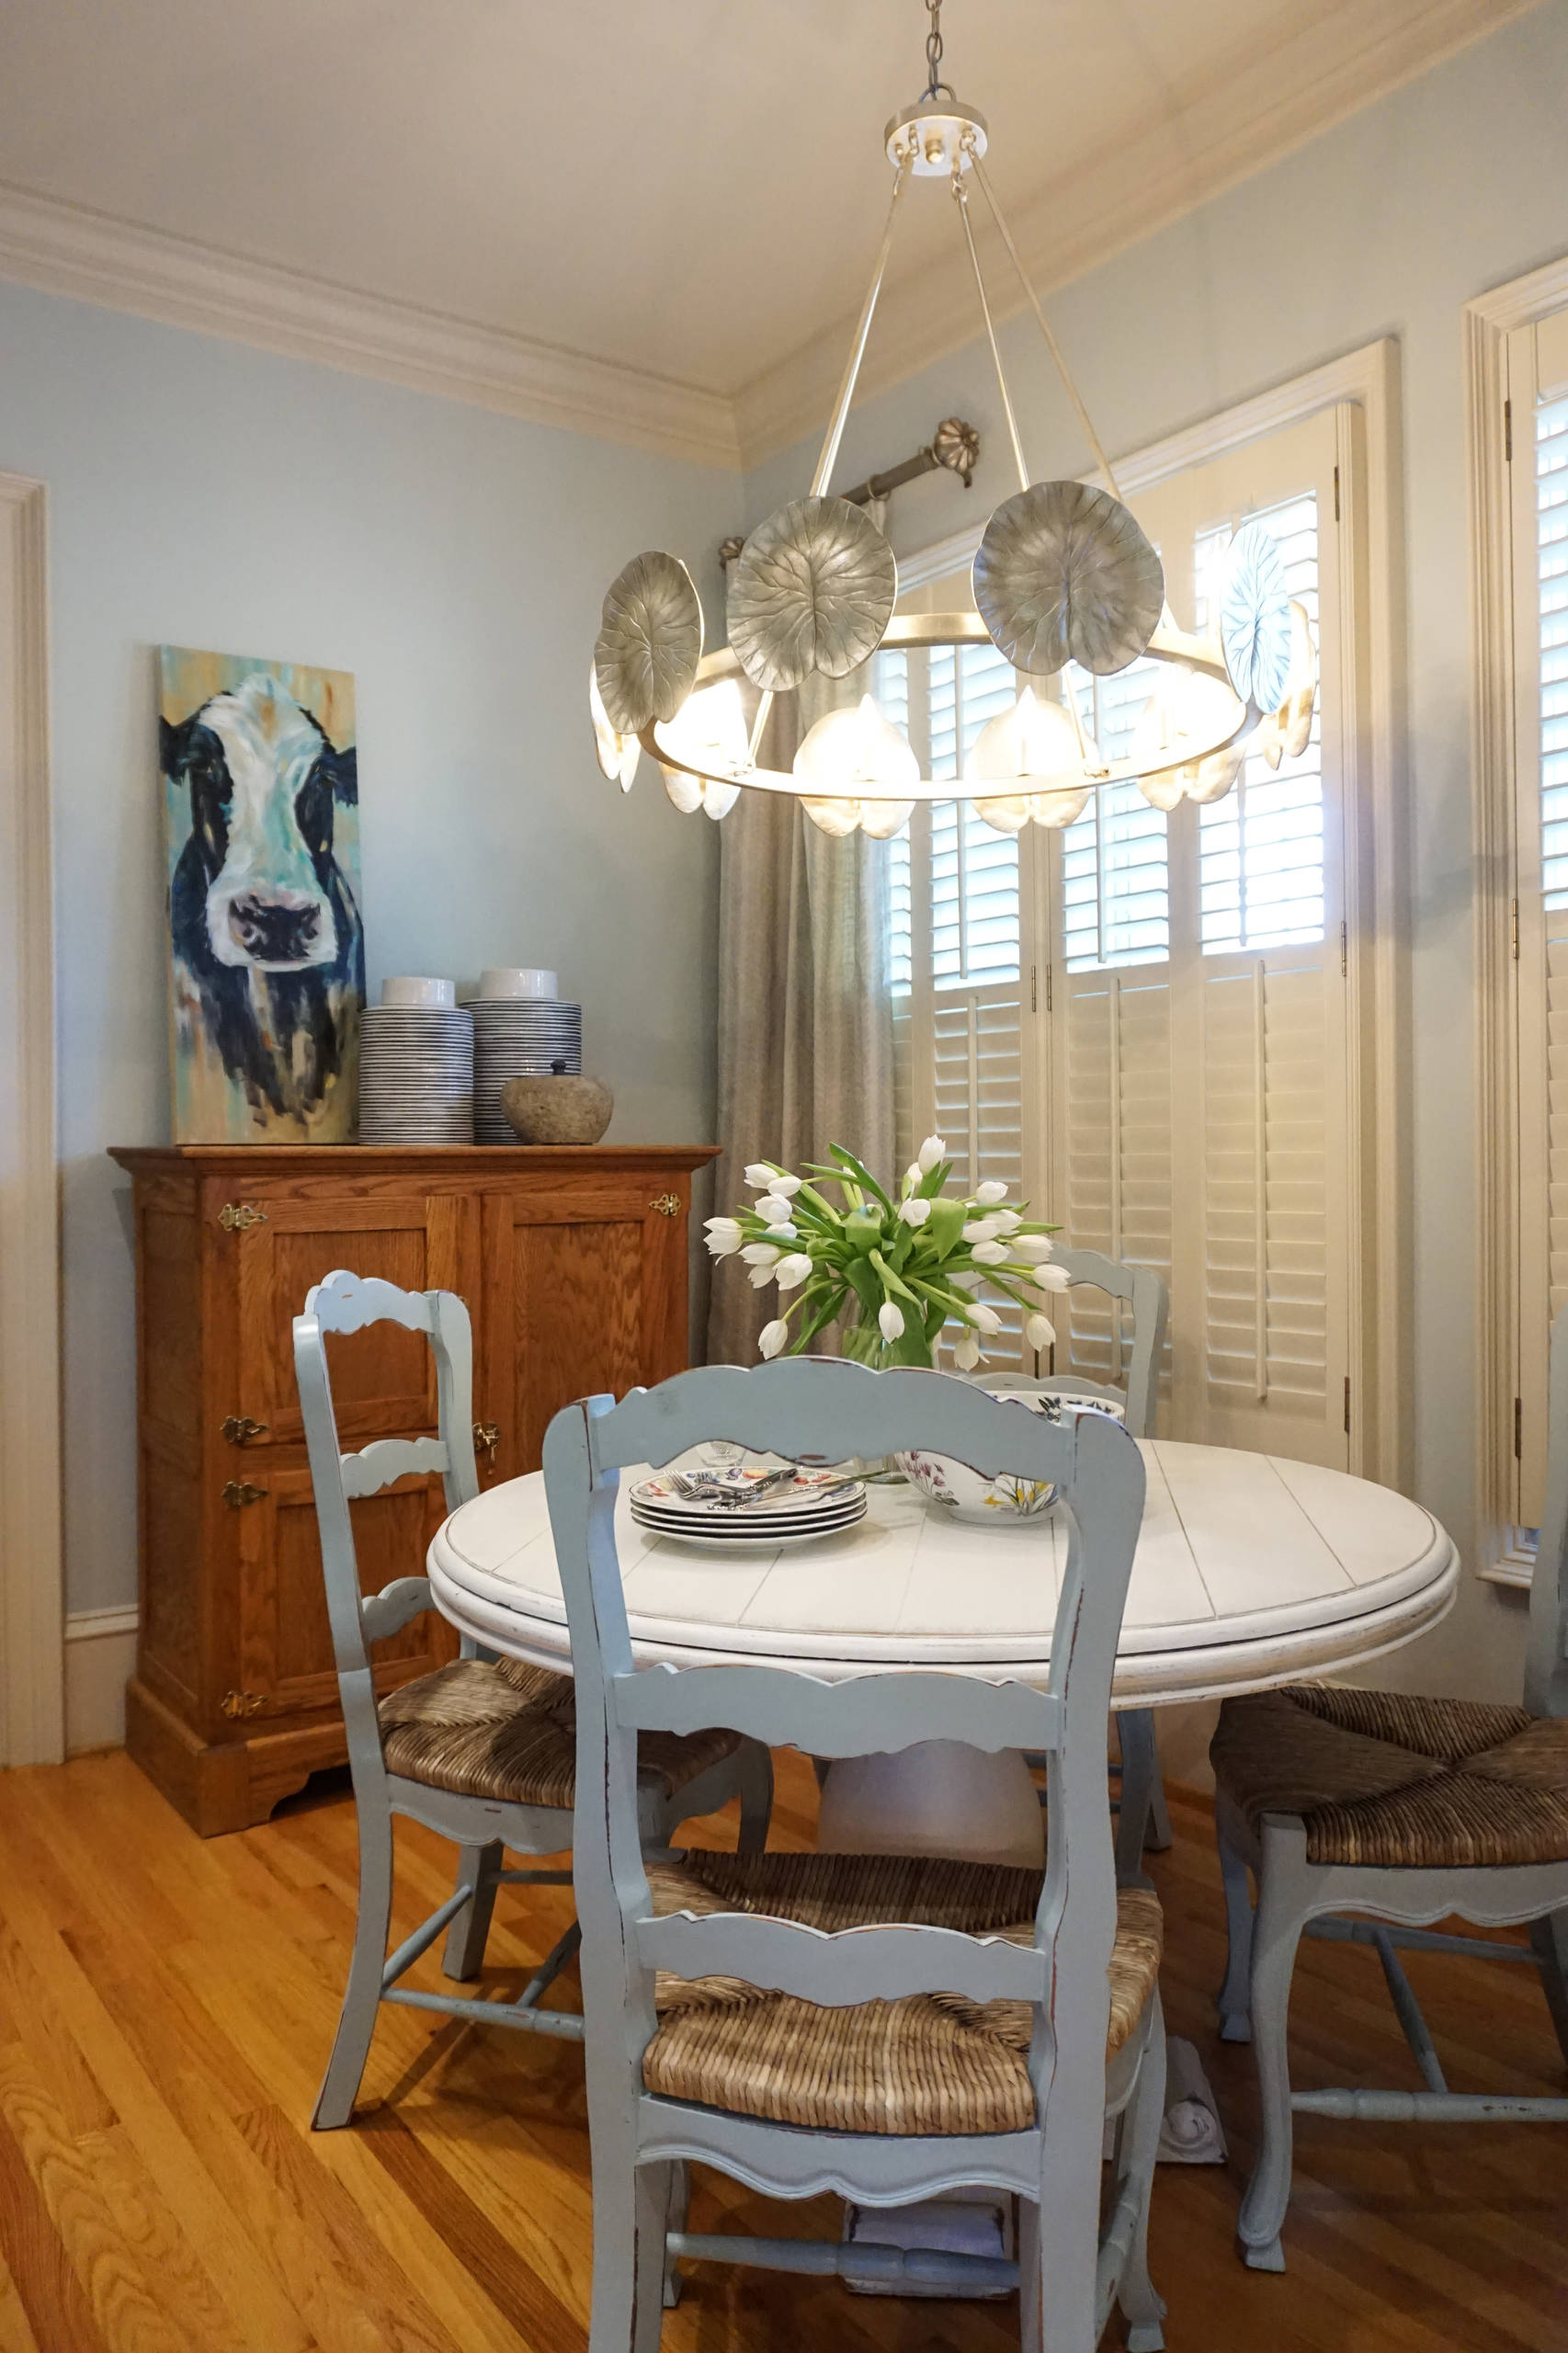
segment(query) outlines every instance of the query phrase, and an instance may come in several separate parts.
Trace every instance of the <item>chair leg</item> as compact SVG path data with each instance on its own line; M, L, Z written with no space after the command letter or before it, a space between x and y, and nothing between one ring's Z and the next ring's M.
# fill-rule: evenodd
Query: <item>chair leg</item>
M1140 2067L1119 2155L1119 2173L1133 2184L1138 2197L1138 2219L1117 2289L1117 2300L1128 2323L1128 2353L1157 2353L1164 2345L1162 2324L1165 2307L1150 2279L1146 2259L1149 2213L1165 2096L1166 2052L1163 2015L1156 1989L1152 1997L1148 2040Z
M386 1960L392 1886L392 1826L390 1808L359 1805L358 1818L359 1868L357 1925L347 1982L334 2044L312 2121L313 2130L336 2129L348 2123L370 2048L381 1991L381 1973Z
M1120 1797L1116 1842L1117 1874L1119 1884L1132 1885L1143 1880L1142 1859L1145 1845L1170 1846L1169 1826L1165 1812L1153 1711L1133 1709L1119 1714L1118 1728L1121 1756ZM1157 1793L1164 1836L1160 1836L1152 1819Z
M1568 2063L1568 1910L1558 1910L1529 1925L1529 1940L1540 1965L1543 1989L1562 2053Z
M497 1877L503 1867L505 1850L499 1840L483 1845L464 1847L460 1849L458 1876L460 1885L467 1882L474 1891L469 1904L454 1917L448 1931L442 1964L445 1976L460 1982L474 1979L481 1970L497 1889Z
M1040 2202L1019 2200L1020 2333L1023 2353L1095 2353L1096 2339L1098 2237L1101 2173L1097 2129L1086 2151L1062 2156L1044 2175Z
M747 1740L743 1746L739 1759L741 1810L738 1847L742 1853L760 1852L766 1849L770 1821L774 1782L772 1756L763 1743Z
M611 2136L604 2133L594 2152L592 2278L588 2353L658 2353L664 2309L666 2219L671 2205L668 2165L637 2165L632 2162L631 2135L617 2133L613 2161L604 2144Z
M1304 1919L1294 1898L1283 1890L1278 1873L1270 1871L1267 1836L1253 1935L1254 1942L1250 1985L1251 2024L1259 2096L1259 2139L1257 2155L1238 2218L1238 2235L1249 2268L1278 2271L1285 2269L1280 2236L1290 2191L1293 2127L1288 2052L1288 2015L1293 1967Z
M1217 1841L1227 1916L1228 1957L1226 1974L1217 1999L1221 2040L1244 2043L1251 2040L1250 1982L1255 1918L1248 1868L1244 1857L1228 1834L1221 1812L1217 1818Z
M686 2230L689 2215L690 2180L689 2165L685 2161L673 2161L669 2166L669 2198L665 2226L666 2233ZM664 2276L663 2304L665 2309L676 2308L680 2300L682 2281L676 2260L666 2253Z

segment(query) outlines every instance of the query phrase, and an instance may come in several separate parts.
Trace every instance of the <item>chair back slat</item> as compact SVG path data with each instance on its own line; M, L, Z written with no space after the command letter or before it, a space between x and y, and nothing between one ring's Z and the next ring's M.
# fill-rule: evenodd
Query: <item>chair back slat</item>
M358 1453L344 1454L340 1459L345 1492L351 1500L373 1495L407 1474L448 1472L449 1461L449 1449L443 1440L423 1437L414 1439L390 1438L374 1441Z
M313 1314L321 1331L336 1335L353 1334L380 1322L394 1322L407 1328L430 1333L433 1328L433 1302L443 1294L408 1292L381 1279L362 1277L343 1268L331 1273L307 1295L306 1312Z
M934 1737L958 1741L991 1753L1010 1749L1046 1751L1057 1746L1062 1711L1056 1697L1015 1681L995 1683L939 1672L868 1673L835 1682L762 1665L680 1668L659 1665L614 1680L613 1705L616 1719L622 1726L686 1733L720 1724L743 1731L768 1746L797 1745L818 1756L834 1757L892 1752Z
M1152 1268L1126 1264L1091 1248L1057 1247L1051 1263L1066 1274L1072 1286L1089 1285L1131 1305L1133 1315L1132 1346L1127 1361L1125 1392L1100 1389L1066 1373L1042 1379L1041 1388L1049 1393L1063 1387L1124 1399L1125 1425L1134 1437L1152 1438L1154 1434L1159 1370L1165 1345L1168 1313L1168 1290L1162 1278Z
M689 1980L710 1977L733 1978L831 2008L934 1991L959 1995L977 2002L1003 1999L1040 2002L1048 1987L1045 1956L1031 1944L928 1926L868 1927L831 1932L753 1913L676 1914L638 1921L637 1949L643 1965Z
M1038 2004L1029 2064L1043 2123L1052 2097L1064 2116L1081 2110L1103 2084L1116 1898L1105 1753L1109 1692L1123 1607L1142 1519L1145 1479L1142 1452L1124 1428L1101 1415L1064 1415L1059 1424L949 1376L796 1358L751 1369L702 1368L616 1403L595 1397L557 1414L546 1435L543 1463L577 1684L577 1799L574 1865L589 2033L637 2059L655 2030L653 1961L772 1984L831 1986L840 1959L862 1999L898 1992L1000 1988ZM778 1666L635 1672L615 1535L618 1472L628 1465L665 1462L715 1438L803 1462L915 1450L948 1454L982 1472L1058 1483L1070 1534L1054 1618L1046 1711L1030 1710L1013 1684L985 1685L956 1675L867 1669L841 1687ZM657 1922L636 1832L637 1731L654 1723L692 1731L712 1722L841 1755L941 1737L940 1704L951 1695L963 1737L989 1746L1048 1747L1048 1862L1031 1944L1003 1953L998 1938L903 1928L890 1938L866 1928L811 1941L795 1927L755 1915L708 1912L679 1927ZM1020 1577L1034 1560L1046 1615L1054 1558L1051 1530L1041 1526L1038 1545L1016 1545Z
M1532 1715L1568 1717L1568 1310L1565 1306L1553 1324L1550 1341L1546 1496L1531 1583L1524 1699Z

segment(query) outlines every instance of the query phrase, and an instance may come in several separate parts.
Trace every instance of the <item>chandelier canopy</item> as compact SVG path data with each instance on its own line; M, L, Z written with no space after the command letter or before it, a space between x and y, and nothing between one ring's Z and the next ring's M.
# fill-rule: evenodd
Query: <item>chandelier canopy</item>
M744 789L792 793L829 834L895 834L917 801L954 798L953 779L931 779L869 692L817 720L785 770L758 764L773 699L812 679L849 679L881 650L993 643L1025 681L1017 702L983 726L964 764L962 782L979 814L1000 831L1071 824L1098 788L1133 781L1156 808L1221 799L1254 750L1275 764L1305 749L1316 691L1316 658L1307 611L1289 597L1279 551L1261 525L1244 524L1230 542L1205 636L1181 631L1166 601L1161 559L1129 509L1024 267L984 168L987 124L941 80L940 0L928 0L927 89L885 127L893 185L885 229L810 490L754 529L728 570L727 644L705 654L702 603L685 563L662 551L634 556L607 594L590 675L590 704L600 769L629 790L642 749L657 759L675 806L722 819ZM946 182L971 266L1019 487L992 513L972 563L973 611L899 616L897 560L877 521L829 488L906 188L916 178ZM1075 480L1030 482L968 211L971 183L980 188L1104 477L1104 490ZM1066 676L1069 664L1098 677L1117 674L1142 658L1161 665L1124 758L1102 760Z

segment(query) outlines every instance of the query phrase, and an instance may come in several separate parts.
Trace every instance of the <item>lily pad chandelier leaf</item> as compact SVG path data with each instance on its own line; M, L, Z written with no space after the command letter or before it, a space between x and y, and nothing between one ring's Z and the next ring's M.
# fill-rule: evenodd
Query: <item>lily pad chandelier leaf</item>
M810 732L791 767L768 767L758 758L775 696L862 671L878 650L994 644L1023 679L1017 710L986 729L963 778L979 814L1000 831L1070 824L1099 789L1133 782L1156 809L1222 797L1255 750L1275 766L1306 748L1317 689L1316 655L1307 612L1290 599L1279 551L1262 525L1244 522L1228 551L1207 635L1184 633L1169 611L1160 558L1129 509L1022 261L985 169L987 122L941 79L940 0L926 0L928 81L923 96L885 125L884 146L894 177L884 230L816 468L805 495L784 505L750 533L730 570L726 644L704 655L702 607L688 570L675 555L649 550L628 563L606 596L589 687L596 750L603 774L629 790L642 748L659 764L673 805L722 819L745 789L793 794L824 832L890 836L917 801L952 799L953 779L929 777L869 694ZM830 494L832 478L906 190L922 179L947 187L971 269L1019 487L992 513L972 563L972 611L897 615L898 565L885 535L862 507ZM969 214L970 188L979 187L1106 484L1030 479ZM1058 677L1071 663L1096 678L1115 676L1140 660L1161 666L1125 756L1104 760L1085 728L1075 695L1023 682Z

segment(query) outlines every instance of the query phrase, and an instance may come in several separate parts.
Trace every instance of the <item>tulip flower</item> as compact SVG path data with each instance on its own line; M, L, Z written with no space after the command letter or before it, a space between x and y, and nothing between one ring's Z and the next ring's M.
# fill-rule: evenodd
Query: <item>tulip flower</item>
M946 1140L937 1135L927 1136L919 1148L917 1163L923 1176L930 1173L947 1154Z
M998 1222L995 1218L986 1217L968 1221L961 1229L961 1237L966 1243L976 1244L993 1241L1000 1230Z
M764 1266L770 1267L785 1254L776 1244L767 1241L754 1241L744 1245L740 1254L746 1264L753 1267Z
M883 1341L891 1344L903 1336L905 1328L903 1313L896 1303L890 1300L884 1302L879 1312L878 1321Z
M742 1242L742 1228L737 1220L730 1217L712 1217L706 1221L707 1247L713 1256L721 1257L732 1255L740 1249Z
M776 1320L767 1324L760 1333L758 1342L760 1352L764 1358L773 1358L782 1351L788 1337L788 1325L783 1320Z
M976 1264L982 1266L1000 1265L1006 1263L1009 1255L1007 1245L998 1241L986 1239L977 1242L974 1245L971 1254Z
M1001 1319L995 1311L985 1303L977 1302L969 1311L969 1319L976 1329L987 1335L993 1336L1001 1331Z
M1038 1290L1064 1293L1071 1289L1071 1279L1066 1269L1053 1265L1036 1267L1031 1279Z
M1054 1345L1055 1336L1053 1326L1043 1313L1034 1313L1026 1317L1025 1336L1028 1346L1038 1354Z
M756 1190L764 1191L771 1188L776 1179L777 1172L767 1163L749 1164L744 1170L744 1182Z
M1014 1257L1036 1265L1042 1264L1053 1256L1054 1245L1050 1237L1042 1235L1020 1235L1014 1240L1011 1246Z
M770 1225L788 1222L792 1214L789 1198L770 1188L760 1196L755 1205L755 1212Z
M910 1227L916 1228L926 1222L931 1213L931 1203L926 1198L906 1199L901 1206L899 1213L901 1220Z
M986 1180L977 1187L974 1198L982 1205L991 1207L1006 1201L1008 1188L998 1180Z
M787 1218L781 1222L769 1222L765 1239L778 1243L791 1243L799 1239L798 1228Z
M994 1221L999 1233L1004 1235L1015 1233L1023 1221L1018 1211L1008 1208L996 1211L994 1215Z
M808 1279L812 1271L812 1261L809 1254L802 1252L788 1255L779 1261L773 1272L780 1290L793 1290Z
M979 1336L971 1330L965 1329L960 1335L954 1347L954 1360L958 1370L967 1373L973 1370L982 1360Z
M801 1189L803 1179L794 1175L774 1174L767 1188L772 1194L789 1199Z
M923 1172L917 1160L912 1163L905 1173L903 1182L903 1191L907 1193L915 1191L921 1182Z

